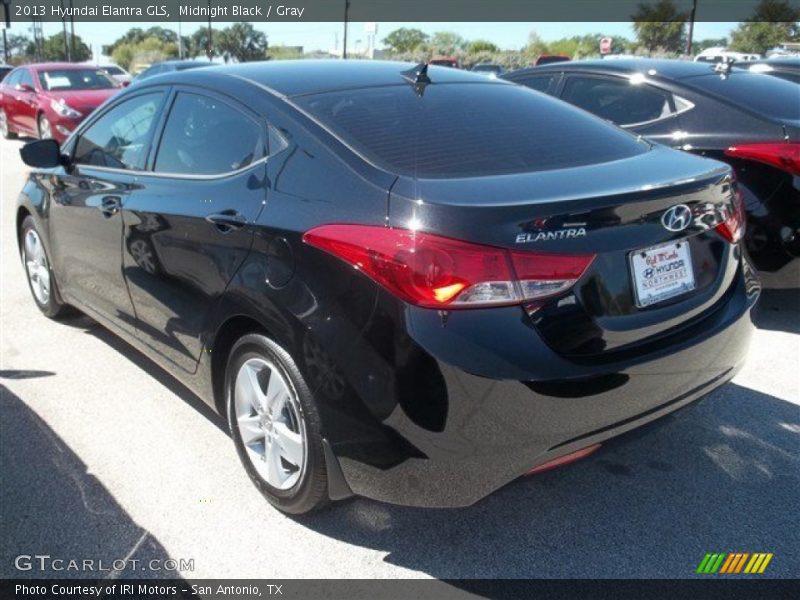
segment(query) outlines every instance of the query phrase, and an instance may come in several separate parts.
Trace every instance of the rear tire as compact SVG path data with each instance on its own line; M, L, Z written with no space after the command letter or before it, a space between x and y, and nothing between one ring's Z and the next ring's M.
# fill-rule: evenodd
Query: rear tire
M304 514L321 508L329 502L326 464L324 456L320 418L316 405L306 382L291 355L272 340L261 334L248 334L239 339L231 349L225 375L225 401L230 432L240 459L251 480L268 501L280 511L290 514Z
M4 110L0 109L0 135L5 139L12 140L18 138L17 134L11 131L8 123L7 116Z
M29 285L33 298L37 306L45 316L55 319L63 316L68 313L70 307L61 300L54 275L48 255L34 221L33 217L27 216L24 220L21 227L21 254Z

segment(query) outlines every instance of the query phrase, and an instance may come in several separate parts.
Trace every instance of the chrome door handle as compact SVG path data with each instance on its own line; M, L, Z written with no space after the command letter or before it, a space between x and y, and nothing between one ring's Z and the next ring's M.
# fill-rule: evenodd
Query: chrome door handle
M242 228L248 224L248 221L246 217L240 213L234 210L228 210L212 214L205 217L206 221L216 226L219 231L223 233L227 233L233 230L237 230Z

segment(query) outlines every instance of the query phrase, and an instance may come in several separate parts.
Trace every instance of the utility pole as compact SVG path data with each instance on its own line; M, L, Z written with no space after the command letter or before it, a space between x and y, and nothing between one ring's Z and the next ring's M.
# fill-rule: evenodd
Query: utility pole
M206 51L208 59L211 60L213 55L213 35L211 23L211 4L210 0L208 2L209 16L208 25L207 47Z
M73 10L72 12L73 6L73 0L69 0L70 7L71 11L70 12L70 43L71 55L74 56L76 55L75 50L75 42L74 21Z
M67 62L71 62L71 56L68 37L67 36L67 31L66 20L62 16L62 22L63 38L65 55ZM60 0L60 5L63 15L64 9L64 1Z
M693 0L692 11L691 9L690 17L688 37L687 46L687 55L692 56L693 36L694 24L696 16L697 0Z
M8 49L7 33L6 31L10 26L10 7L7 0L0 0L0 7L2 7L2 22L0 22L0 27L2 27L3 45L3 59L4 63L8 63L9 58Z
M345 0L344 21L343 43L343 47L342 58L345 59L347 58L347 45L348 23L348 17L349 7L350 3L349 0Z

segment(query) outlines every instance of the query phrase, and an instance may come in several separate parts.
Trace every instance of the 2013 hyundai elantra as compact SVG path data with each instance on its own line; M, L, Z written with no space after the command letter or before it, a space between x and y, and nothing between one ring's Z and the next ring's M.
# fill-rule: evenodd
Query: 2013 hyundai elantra
M140 349L224 415L246 472L270 502L285 512L303 513L354 493L396 503L438 507L469 505L519 476L587 454L604 440L683 407L731 379L745 359L759 287L740 246L744 223L742 203L729 166L646 142L560 101L525 88L454 69L363 61L291 61L202 69L154 77L121 93L95 112L61 147L53 140L33 142L22 148L23 160L34 168L20 196L17 221L19 245L35 303L50 318L74 305Z

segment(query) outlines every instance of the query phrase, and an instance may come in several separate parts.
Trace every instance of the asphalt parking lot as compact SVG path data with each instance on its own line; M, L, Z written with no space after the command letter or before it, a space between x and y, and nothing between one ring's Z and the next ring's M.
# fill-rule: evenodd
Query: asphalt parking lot
M97 576L90 572L16 571L14 561L19 554L45 554L66 559L194 560L178 574L187 578L366 578L691 577L705 552L774 552L774 557L763 577L797 577L800 561L797 510L800 494L800 270L782 277L788 288L764 292L756 317L759 324L746 366L734 380L693 407L610 443L585 461L512 483L473 507L455 510L425 510L396 507L359 498L310 517L291 519L272 509L247 479L222 422L192 394L141 354L84 316L56 323L41 316L31 299L18 256L14 231L15 200L26 173L17 152L21 142L0 141L0 405L0 576ZM163 569L135 573L143 577L173 576Z

